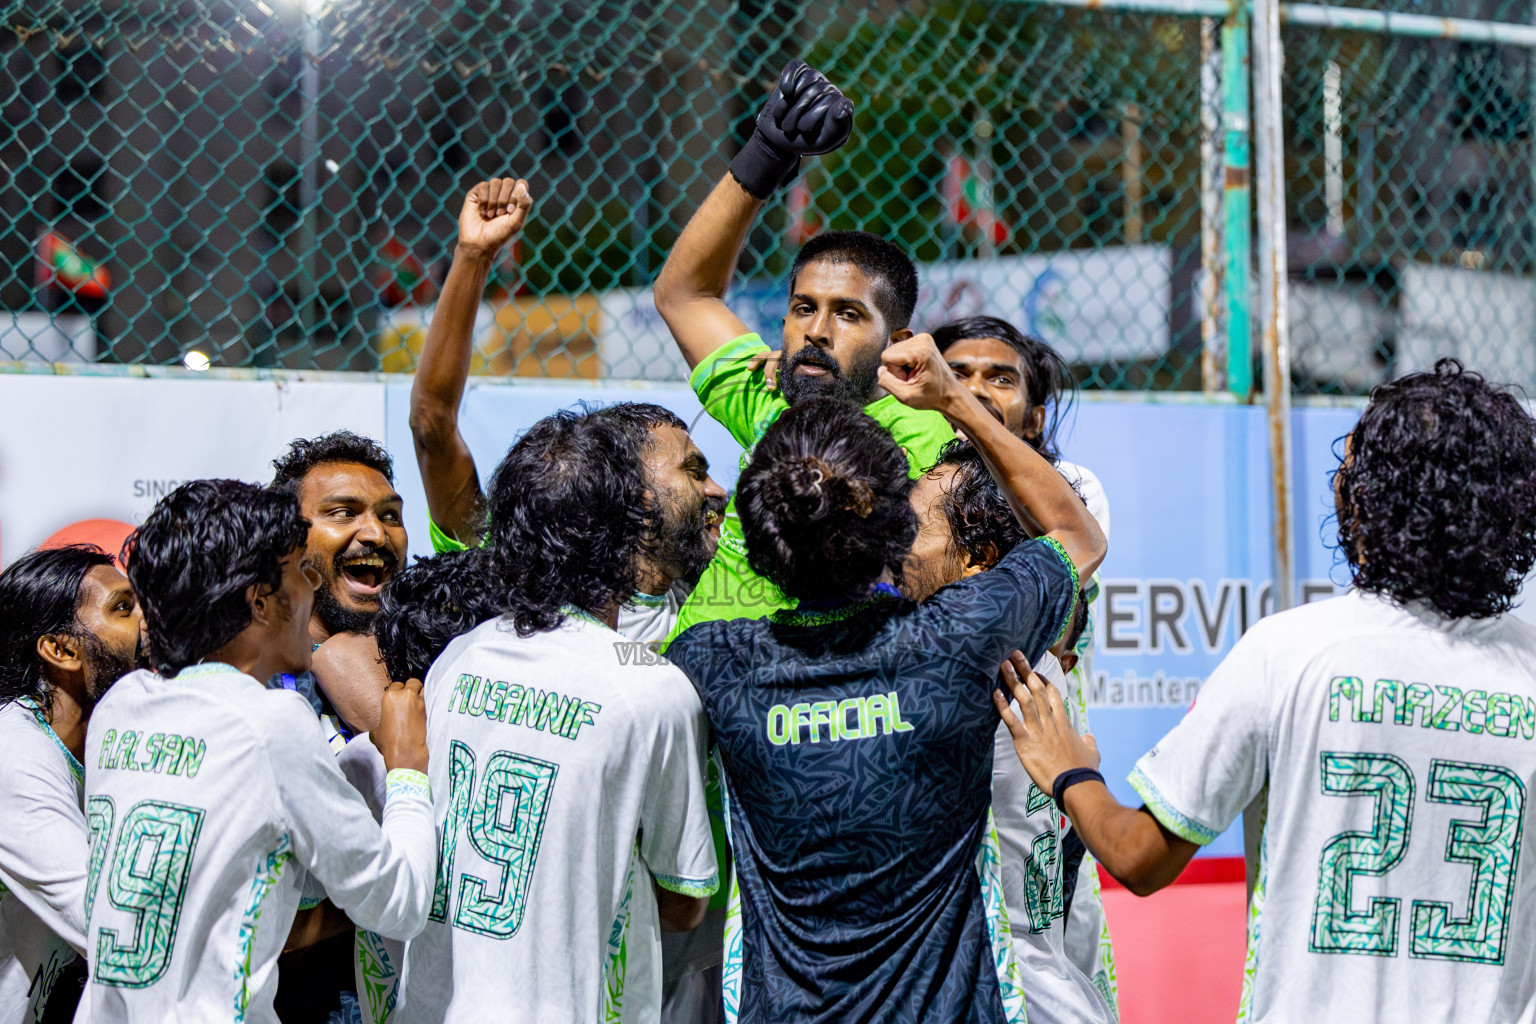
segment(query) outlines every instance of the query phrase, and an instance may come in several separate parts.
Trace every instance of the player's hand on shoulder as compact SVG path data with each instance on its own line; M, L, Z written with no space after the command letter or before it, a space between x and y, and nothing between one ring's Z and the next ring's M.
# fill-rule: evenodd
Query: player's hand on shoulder
M1006 690L994 690L993 698L1012 737L1017 756L1037 787L1046 794L1052 794L1057 776L1074 768L1099 768L1099 753L1092 736L1078 735L1056 687L1036 674L1020 652L1015 651L1001 667L1002 681ZM1017 710L1009 706L1010 695L1017 703Z
M755 373L761 370L764 376L764 384L768 390L777 390L777 375L782 357L782 350L773 350L760 353L752 357L748 364L749 373Z
M524 227L532 205L531 191L525 178L493 178L475 185L466 196L459 218L459 248L468 255L493 256Z
M392 681L383 694L378 724L370 733L370 739L380 751L388 771L406 769L427 772L428 756L426 737L426 718L422 682L416 678L404 682Z
M964 392L930 334L918 334L889 346L882 353L882 364L878 371L878 381L881 387L910 408L946 412Z

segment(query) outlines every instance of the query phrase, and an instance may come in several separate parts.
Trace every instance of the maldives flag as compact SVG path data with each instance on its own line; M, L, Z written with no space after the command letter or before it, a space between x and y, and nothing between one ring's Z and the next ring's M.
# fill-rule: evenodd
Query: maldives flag
M105 267L82 255L72 243L57 232L49 231L42 236L38 244L35 281L39 289L55 286L82 298L93 299L106 299L111 286L110 277Z
M433 299L435 288L422 263L408 246L394 237L389 237L380 245L372 278L382 300L388 306L395 307L410 303L424 305Z
M974 225L984 238L990 238L995 245L1003 245L1011 232L1005 222L997 216L993 194L991 167L983 160L976 166L958 151L949 157L943 184L943 194L947 215L951 223L960 226Z
M787 241L795 248L802 246L819 232L822 227L820 218L813 206L813 196L806 176L802 175L793 183L787 198Z

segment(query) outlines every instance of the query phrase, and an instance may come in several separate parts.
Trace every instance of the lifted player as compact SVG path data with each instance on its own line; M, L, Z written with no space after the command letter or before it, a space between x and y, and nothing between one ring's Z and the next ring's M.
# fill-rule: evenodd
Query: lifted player
M1208 681L1188 716L1139 761L1130 782L1146 802L1139 810L1121 806L1103 785L1096 748L1072 729L1054 688L1004 669L1021 712L1006 714L1019 758L1042 791L1051 792L1109 873L1143 896L1171 883L1202 844L1213 841L1267 786L1268 794L1251 908L1241 1019L1280 1022L1518 1021L1536 1016L1536 949L1523 939L1536 927L1536 850L1527 833L1536 760L1536 629L1506 614L1536 559L1536 425L1518 398L1445 359L1435 369L1380 386L1349 437L1334 482L1340 549L1354 577L1349 594L1267 616L1242 637Z
M987 1022L1024 1020L1019 972L1011 961L989 812L996 713L988 700L1000 660L1018 645L1036 660L1070 627L1080 573L1092 573L1105 552L1102 535L1076 495L1051 465L992 418L954 378L928 336L917 336L883 352L882 385L904 401L944 416L971 437L1010 497L1013 512L1044 539L1019 543L992 568L944 588L919 605L900 598L889 583L917 534L906 455L877 421L843 400L819 398L797 403L767 428L737 489L750 563L801 604L765 620L712 621L690 628L673 641L667 656L688 673L704 701L729 783L729 817L740 884L740 941L728 940L727 1011L745 1021L882 1021Z
M310 525L304 562L320 577L308 629L315 646L312 674L281 674L268 685L295 689L307 697L319 716L344 772L380 815L387 770L366 734L377 721L382 697L391 682L368 630L380 607L381 592L406 559L408 539L403 517L403 500L393 486L393 459L379 442L344 429L310 439L296 439L274 463L273 488L293 494ZM274 1003L284 1022L322 1019L355 998L371 1023L386 1019L389 990L376 981L400 963L400 950L366 931L355 935L346 917L322 901L323 891L311 880L300 903L301 915L296 926L313 945L286 952L281 964L282 985Z
M95 704L115 681L137 666L141 635L141 613L131 587L108 555L93 547L73 546L24 554L0 574L0 779L0 983L0 1024L66 1019L79 996L84 971L75 954L86 954L84 910L89 839L83 810L84 758L87 726Z
M95 1022L170 1019L274 1021L275 964L297 910L303 876L308 872L358 925L403 940L420 931L429 909L435 854L420 683L392 684L373 735L390 773L382 827L343 776L309 704L296 694L265 688L271 676L308 670L312 645L308 627L318 574L303 563L308 525L291 495L234 481L206 480L184 484L159 502L127 546L129 577L141 601L154 671L124 676L98 705L87 735L86 819L91 833L90 873L85 893L91 973L79 1019Z
M458 427L458 413L471 367L474 320L489 272L500 252L523 227L532 205L526 180L502 178L480 183L466 196L460 215L457 248L429 329L412 387L410 425L428 504L433 550L443 552L484 544L484 500L475 461ZM635 427L654 431L646 462L664 498L659 507L666 518L656 526L655 550L638 577L637 589L620 608L617 627L630 639L645 642L663 640L672 630L689 588L713 555L726 501L726 491L708 476L708 462L688 436L686 422L669 411L651 404L625 403ZM702 542L692 522L698 513L709 519ZM704 501L702 513L694 512L700 498ZM681 547L668 541L683 538Z
M788 314L784 317L776 391L767 386L764 360L769 348L724 302L744 240L767 199L796 171L801 157L833 151L849 139L854 106L820 73L796 60L784 68L775 91L757 117L755 132L676 242L654 287L655 304L692 370L690 383L708 414L725 426L748 453L778 416L805 396L838 395L860 404L905 450L913 476L930 466L954 432L939 414L906 406L884 392L877 379L883 349L912 335L908 325L917 301L917 274L911 259L893 243L864 232L828 232L809 241L797 254L790 273ZM727 508L719 552L684 607L677 629L715 618L760 617L794 603L748 566L740 522L733 505Z

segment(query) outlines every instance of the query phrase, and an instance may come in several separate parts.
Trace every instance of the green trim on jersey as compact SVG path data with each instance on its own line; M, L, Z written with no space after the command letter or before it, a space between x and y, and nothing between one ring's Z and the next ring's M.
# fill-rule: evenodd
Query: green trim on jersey
M976 855L976 868L981 886L985 925L992 952L1006 1024L1028 1024L1021 968L1012 951L1011 928L1002 879L1000 845L992 810L989 806L985 830Z
M244 1020L251 996L250 982L255 935L264 901L278 881L287 862L292 857L290 836L286 833L281 836L277 846L268 853L263 863L257 868L250 887L247 904L242 917L237 940L235 979L237 987L234 1005L234 1021L238 1024Z
M690 375L690 385L708 414L727 429L744 450L739 466L744 469L763 434L789 406L779 391L767 387L763 367L752 369L752 360L770 350L757 334L751 332L731 340L701 360ZM733 496L724 516L717 553L682 609L669 640L699 622L736 618L762 618L795 605L770 582L753 571L748 564L744 536ZM947 420L935 411L911 409L889 394L864 407L864 411L889 432L906 453L910 475L915 478L936 462L942 446L955 437Z
M1069 635L1078 603L1082 598L1079 572L1075 563L1061 543L1051 536L1041 536L1040 539L1055 551L1071 575L1073 599L1068 608L1063 624L1048 647L1053 648Z
M1191 819L1173 807L1139 767L1134 768L1128 779L1130 785L1146 803L1148 809L1162 825L1185 840L1201 845L1208 845L1216 839L1220 833Z
M37 724L63 754L74 778L83 785L84 777L84 769L82 764L56 734L39 704L32 697L22 697L17 702L30 711Z
M430 804L432 801L430 783L426 774L412 769L394 769L389 771L386 777L386 802L393 799L398 795L416 795Z
M719 888L719 878L718 873L703 879L696 880L662 874L652 871L652 877L659 886L673 893L695 898L711 897Z
M1267 859L1266 855L1268 806L1266 802L1263 813L1264 820L1260 827L1257 879L1249 904L1249 912L1247 924L1247 946L1245 957L1239 1009L1236 1019L1237 1024L1241 1024L1248 1019L1252 1009L1253 990L1258 968L1260 921L1265 897L1267 878Z

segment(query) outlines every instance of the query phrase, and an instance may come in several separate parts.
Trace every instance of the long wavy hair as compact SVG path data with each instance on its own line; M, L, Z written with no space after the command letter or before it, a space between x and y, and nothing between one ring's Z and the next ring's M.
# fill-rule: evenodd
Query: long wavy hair
M541 419L514 444L491 477L487 497L491 570L502 593L502 608L521 637L552 629L562 622L566 605L596 614L618 606L638 590L639 558L654 523L642 460L643 434L616 416L588 410L565 410Z
M21 698L31 698L46 709L51 703L52 688L44 678L44 667L36 648L41 637L60 635L78 637L85 632L78 619L81 584L94 567L112 564L112 558L94 545L73 545L59 548L29 552L0 572L0 706Z

